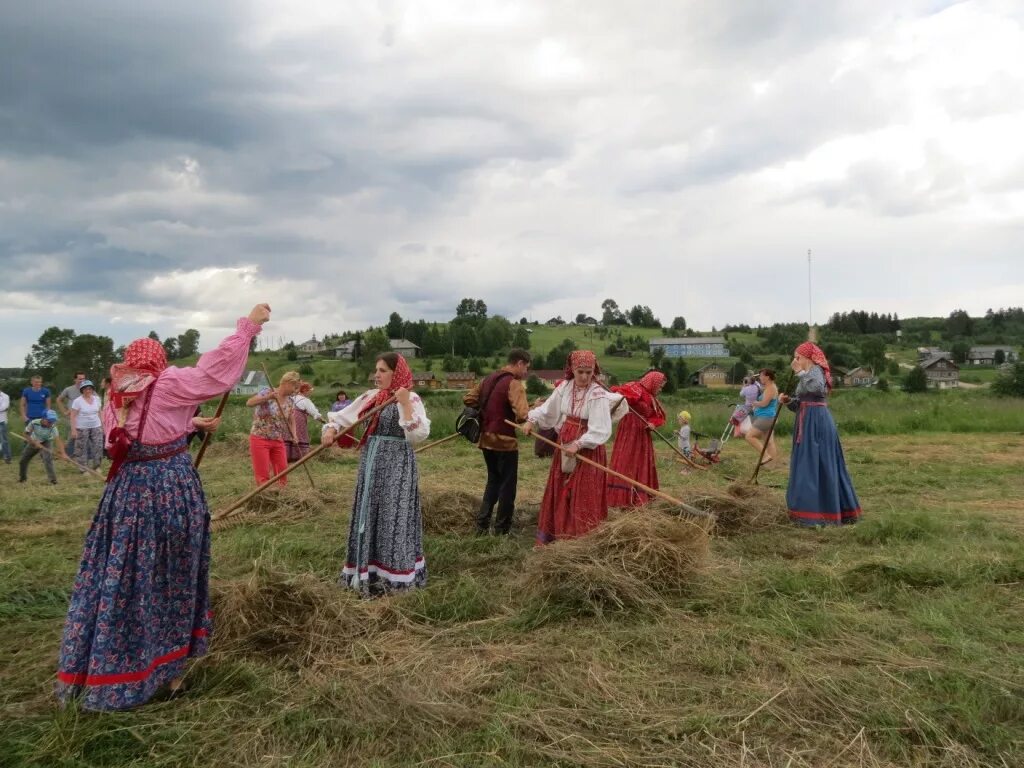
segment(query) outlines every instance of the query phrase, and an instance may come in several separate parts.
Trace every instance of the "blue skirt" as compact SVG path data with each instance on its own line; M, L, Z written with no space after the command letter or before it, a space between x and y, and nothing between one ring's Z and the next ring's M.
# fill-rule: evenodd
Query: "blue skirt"
M846 467L844 456L832 415L824 403L802 403L797 414L797 422L794 432L787 497L790 519L797 524L809 526L851 524L857 522L861 514L860 506Z
M166 683L182 674L186 658L204 655L212 626L209 609L208 578L210 556L209 513L203 490L183 437L155 447L133 443L124 466L107 486L88 533L65 624L59 659L57 693L62 702L80 696L82 708L94 710L119 710L143 704Z

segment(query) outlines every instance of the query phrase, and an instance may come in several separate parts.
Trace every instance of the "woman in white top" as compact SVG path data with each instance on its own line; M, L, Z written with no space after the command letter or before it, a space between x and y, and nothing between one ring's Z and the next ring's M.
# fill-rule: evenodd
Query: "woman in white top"
M575 460L576 454L606 466L605 444L612 434L613 418L612 411L622 398L610 392L592 379L601 372L593 351L577 350L570 354L565 369L566 379L557 386L554 393L540 406L530 411L523 431L529 434L535 426L540 429L554 428L558 430L558 441L565 450L555 452L553 457L538 519L537 545L542 545L554 540L584 535L607 518L606 476L600 469Z
M287 460L290 464L297 461L307 454L310 448L308 425L308 419L312 418L320 423L324 421L319 410L308 396L313 390L313 386L305 381L301 381L297 393L290 398L294 406L293 416L296 441L286 440Z
M93 383L86 379L79 386L80 395L71 403L70 416L71 425L70 436L74 443L74 460L84 467L95 469L100 465L103 457L104 435L100 415L102 404L100 398L96 395Z

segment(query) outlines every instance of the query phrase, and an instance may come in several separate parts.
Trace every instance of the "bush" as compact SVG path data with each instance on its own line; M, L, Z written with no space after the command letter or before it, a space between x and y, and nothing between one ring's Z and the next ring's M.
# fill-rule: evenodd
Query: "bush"
M1007 371L999 375L992 384L993 391L1000 395L1009 396L1024 397L1024 362L1017 362L1014 366Z
M526 389L527 394L535 396L543 396L548 394L548 387L537 375L530 375L527 380L525 389Z
M297 351L293 348L288 350L287 355L287 361L295 361L298 355Z
M879 391L887 392L890 390L890 386L888 380L884 378L879 378L876 386Z
M904 391L911 393L916 393L925 392L928 386L926 373L919 365L910 371L905 378L903 384Z
M299 367L298 372L303 375L310 375L314 373L314 369L309 363L304 363Z

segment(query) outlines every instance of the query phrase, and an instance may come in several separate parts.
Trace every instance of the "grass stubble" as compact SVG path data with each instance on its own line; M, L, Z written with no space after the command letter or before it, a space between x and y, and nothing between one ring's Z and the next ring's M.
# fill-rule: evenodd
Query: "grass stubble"
M275 499L254 504L240 523L214 533L215 633L210 655L192 667L188 697L102 717L53 706L52 675L66 599L98 491L85 480L63 472L61 485L18 488L3 478L0 604L0 765L439 766L1010 766L1024 763L1024 630L1021 620L1024 559L1018 500L1024 494L1019 468L1024 452L1019 438L986 434L953 461L926 436L848 438L844 445L867 517L857 528L800 531L785 525L782 490L760 487L751 495L729 485L725 473L744 475L754 452L730 446L724 469L682 476L667 456L660 464L664 490L719 515L713 531L663 508L620 512L590 537L533 550L531 527L549 465L523 451L516 537L477 537L469 535L485 475L478 453L467 445L441 446L420 459L430 587L415 594L365 602L336 587L356 466L353 454L313 464L316 491L298 474ZM203 473L213 510L242 494L250 481L241 446L214 444ZM778 469L761 480L785 484Z

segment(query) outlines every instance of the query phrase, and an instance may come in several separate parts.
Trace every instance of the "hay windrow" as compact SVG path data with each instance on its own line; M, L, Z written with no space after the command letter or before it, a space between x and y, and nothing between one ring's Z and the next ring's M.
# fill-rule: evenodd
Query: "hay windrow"
M482 501L480 492L475 493L459 489L421 490L421 501L424 531L430 534L459 534L466 535L474 533L476 528L476 520ZM513 518L514 529L521 529L535 523L539 509L539 503L521 501L517 503Z
M759 486L735 483L728 487L728 493L709 492L689 499L690 504L716 515L715 534L723 536L732 536L766 530L778 525L785 525L788 521L788 513L783 496L775 491Z
M561 606L578 614L600 614L606 610L660 611L664 606L663 595L683 593L706 565L709 537L705 526L663 514L652 514L645 510L617 513L588 535L575 539L556 542L536 550L527 558L521 584L523 594L527 599Z
M401 618L387 604L360 600L354 594L313 574L286 574L262 563L258 563L246 578L211 582L211 602L216 624L217 642L213 648L217 654L249 656L257 655L273 659L291 659L297 666L348 652L354 641L395 626Z

